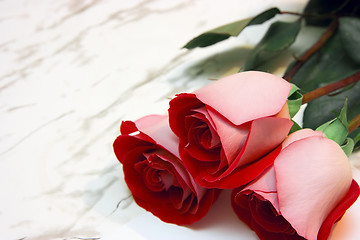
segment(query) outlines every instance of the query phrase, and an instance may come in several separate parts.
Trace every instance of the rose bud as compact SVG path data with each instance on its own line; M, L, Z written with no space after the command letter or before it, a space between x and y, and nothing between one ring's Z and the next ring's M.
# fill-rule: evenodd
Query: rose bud
M169 116L170 127L179 138L179 149L181 158L190 173L201 186L208 187L213 187L225 189L235 188L248 183L256 177L266 168L272 164L276 153L265 156L279 146L287 135L292 125L286 102L291 87L289 83L281 78L268 73L251 71L232 75L219 80L192 93L183 93L178 95L170 101Z
M243 189L239 188L233 190L231 197L232 206L238 217L257 233L260 239L296 239L323 240L327 239L335 222L339 221L345 212L356 200L360 192L358 184L352 178L352 170L347 157L339 145L332 140L324 137L322 132L305 129L291 134L284 142L280 153L275 160L273 165L258 178Z
M128 121L122 122L121 127L121 135L117 137L113 145L115 154L118 159L123 165L125 180L137 204L141 207L152 213L163 221L180 225L191 224L202 218L208 211L220 193L220 190L208 189L199 186L188 173L179 159L178 148L178 139L171 131L168 125L168 117L159 115L149 115L134 122Z

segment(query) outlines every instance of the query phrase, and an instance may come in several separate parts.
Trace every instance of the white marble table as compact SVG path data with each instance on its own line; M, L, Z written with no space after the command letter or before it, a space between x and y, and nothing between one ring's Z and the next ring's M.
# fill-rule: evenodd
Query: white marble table
M192 228L183 228L161 222L135 204L123 179L122 168L113 154L112 143L117 135L121 120L134 120L149 113L166 113L168 101L175 93L193 90L217 78L236 71L249 51L247 47L260 39L265 28L261 26L247 29L240 36L206 49L187 51L180 48L191 38L204 31L231 21L251 16L273 6L278 6L283 10L300 11L306 1L266 0L239 1L201 0L131 0L111 1L99 0L81 1L73 0L49 1L1 0L0 5L0 234L1 239L166 239L204 238L213 239L226 235L230 239L256 239L255 235L242 224L236 221L228 205L227 212L214 208L207 217ZM211 217L216 215L221 223L215 224ZM359 157L353 157L353 165L359 164ZM227 201L226 194L220 200L218 205Z

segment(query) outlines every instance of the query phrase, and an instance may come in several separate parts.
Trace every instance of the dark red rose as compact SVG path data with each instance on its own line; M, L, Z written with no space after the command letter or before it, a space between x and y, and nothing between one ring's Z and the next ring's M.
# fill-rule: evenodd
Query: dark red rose
M207 189L198 185L185 169L182 162L179 158L178 151L178 139L171 131L168 125L168 116L150 115L134 122L128 121L123 122L121 126L121 135L117 137L113 145L115 154L118 159L122 164L126 182L137 204L143 208L151 212L160 219L165 222L181 225L191 224L204 217L221 191L213 189Z

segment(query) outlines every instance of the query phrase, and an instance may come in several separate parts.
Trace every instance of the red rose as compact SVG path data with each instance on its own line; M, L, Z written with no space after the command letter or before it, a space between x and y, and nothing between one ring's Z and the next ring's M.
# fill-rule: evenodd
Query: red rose
M288 112L286 101L290 90L290 84L282 78L263 72L243 72L226 77L190 94L184 93L179 95L170 101L169 116L170 127L180 140L179 147L181 157L188 170L198 183L204 187L231 188L246 184L255 178L266 168L272 164L276 153L263 157L275 149L286 137L292 125Z
M260 239L295 239L324 240L328 238L333 224L341 218L345 212L356 200L360 192L358 184L353 180L350 164L345 154L338 144L331 140L324 137L322 133L308 129L304 129L291 134L284 142L280 153L275 160L273 167L266 171L255 181L243 189L234 189L231 197L233 209L240 219L256 232Z
M117 137L113 145L115 154L118 159L122 164L126 182L133 195L134 199L138 205L151 212L165 222L178 224L179 225L190 224L202 218L208 211L218 196L220 190L208 189L199 186L188 173L179 159L178 154L178 139L171 131L168 125L168 116L151 115L140 119L135 122L127 121L122 123L121 128L121 135Z

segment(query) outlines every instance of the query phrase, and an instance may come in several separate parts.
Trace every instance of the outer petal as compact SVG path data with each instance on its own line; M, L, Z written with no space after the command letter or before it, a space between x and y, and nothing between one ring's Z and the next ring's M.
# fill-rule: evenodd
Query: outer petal
M194 92L196 96L200 101L213 108L226 118L236 125L239 125L252 120L263 117L275 115L280 112L287 100L287 98L291 88L289 83L283 79L268 73L262 72L250 71L232 75L219 80Z
M194 94L184 93L180 93L182 94L179 94L169 102L170 107L169 107L168 111L169 117L169 123L170 127L175 134L176 135L180 138L185 139L187 138L187 133L183 130L187 129L185 127L185 116L192 114L192 110L200 108L205 105L204 104L198 100Z
M352 183L349 190L345 196L337 206L332 210L323 223L319 231L318 236L318 240L326 240L330 234L332 228L335 222L339 221L345 212L357 199L360 193L360 190L358 185L356 181L352 179Z
M315 131L311 129L302 129L301 131L297 131L291 134L286 138L282 144L282 148L285 148L290 144L296 141L310 137L314 137L316 136L320 137L324 137L324 134L320 131Z
M240 153L240 159L236 166L241 166L245 164L250 163L255 160L263 156L270 151L280 145L287 135L293 124L291 120L283 118L269 117L257 119L252 122L252 123L250 132L242 153Z
M272 167L258 177L256 181L250 184L242 190L245 191L249 190L256 193L264 198L264 199L269 201L277 211L279 213L280 213L279 208L276 185L276 181L274 167Z
M149 136L159 145L170 152L174 155L179 158L178 142L179 142L178 138L174 135L169 126L168 121L168 116L164 115L148 115L135 121L136 126L140 132L142 132Z
M315 136L295 141L284 148L274 162L277 184L278 195L280 211L283 217L292 225L299 235L311 240L316 239L319 229L326 218L329 214L347 193L351 184L352 176L350 165L346 156L338 144L326 138Z
M288 106L287 102L286 102L282 109L281 110L281 111L276 114L275 117L283 118L287 118L290 119L289 109Z

